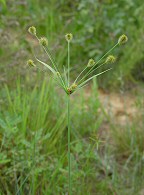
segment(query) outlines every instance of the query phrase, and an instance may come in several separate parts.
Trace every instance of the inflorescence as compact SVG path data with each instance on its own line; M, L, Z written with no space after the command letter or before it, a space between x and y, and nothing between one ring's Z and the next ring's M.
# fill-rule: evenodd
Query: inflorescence
M65 37L65 38L68 43L68 66L67 70L68 74L66 72L64 68L64 74L60 74L62 73L60 72L57 65L53 59L48 47L48 39L45 37L38 38L36 29L34 26L30 26L28 30L29 33L36 37L40 44L41 45L48 56L51 62L52 66L51 66L36 58L37 61L47 67L53 74L57 80L58 84L63 88L65 92L69 95L73 93L77 90L83 87L91 80L95 77L96 77L112 69L113 68L106 69L106 70L96 74L92 74L97 69L102 66L106 64L111 64L115 62L116 61L116 57L112 55L108 55L116 46L125 44L128 40L128 37L125 35L124 34L120 36L117 43L104 55L103 55L96 63L94 59L89 59L87 64L86 66L80 73L72 84L70 84L69 79L69 73L70 69L69 66L70 54L69 50L70 42L72 41L73 37L74 36L70 33L66 34ZM30 66L36 66L33 60L31 60L31 59L27 61L27 64ZM104 62L100 64L101 60L103 60L105 58ZM90 75L91 73L91 76L88 75Z

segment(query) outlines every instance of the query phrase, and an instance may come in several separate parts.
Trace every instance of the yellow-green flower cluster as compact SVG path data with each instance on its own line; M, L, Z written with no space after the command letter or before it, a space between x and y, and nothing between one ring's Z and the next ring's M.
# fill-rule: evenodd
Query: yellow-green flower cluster
M56 74L59 78L60 77L60 73L58 72L56 72Z
M36 36L36 28L34 26L30 26L32 27L29 27L28 32L33 35Z
M43 46L45 47L48 46L48 41L46 37L42 37L39 39L39 43Z
M95 65L95 61L93 59L89 59L87 66L87 67L91 67Z
M68 87L66 92L67 92L68 95L72 94L76 89L77 88L77 84L75 83L74 83L69 87Z
M118 40L118 44L120 45L124 44L128 41L128 37L124 34L120 36Z
M113 63L117 60L116 59L113 55L110 55L106 58L105 63L109 64L107 63Z
M69 33L65 35L65 39L69 42L73 39L73 35L70 33Z
M71 89L74 90L77 88L77 84L75 83L74 83L71 85Z
M33 60L29 59L27 62L27 65L30 66L37 66L35 65Z

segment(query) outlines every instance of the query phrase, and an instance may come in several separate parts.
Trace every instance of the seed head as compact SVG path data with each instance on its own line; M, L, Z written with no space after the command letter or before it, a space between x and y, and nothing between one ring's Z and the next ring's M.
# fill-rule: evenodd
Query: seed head
M124 44L128 41L128 37L124 34L120 36L118 40L118 44L120 45Z
M39 40L39 43L43 46L45 47L48 46L48 42L47 38L43 37L42 36Z
M37 65L35 65L33 60L29 59L27 62L28 67L29 66L33 66L34 67Z
M74 83L71 85L71 89L74 90L77 88L77 84L75 83Z
M89 59L87 66L88 67L93 67L91 66L95 65L95 61L93 59Z
M69 96L72 92L72 89L70 88L71 87L67 88L67 93Z
M57 71L56 73L59 78L60 74L59 71L58 73Z
M73 35L70 33L69 33L65 35L65 39L69 42L73 39Z
M36 28L34 26L30 26L32 27L29 27L28 32L33 35L36 36Z
M116 59L113 55L110 55L106 58L105 63L109 64L107 63L113 63L117 60Z

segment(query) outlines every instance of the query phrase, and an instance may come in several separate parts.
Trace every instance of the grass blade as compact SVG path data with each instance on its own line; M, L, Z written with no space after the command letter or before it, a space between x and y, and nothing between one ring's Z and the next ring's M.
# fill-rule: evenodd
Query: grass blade
M108 69L93 76L88 79L80 84L79 87L80 87L84 86L87 82L96 77L112 69L111 67L110 69Z
M50 66L44 62L35 57L38 62L42 64L46 67L54 74L56 74L56 71Z

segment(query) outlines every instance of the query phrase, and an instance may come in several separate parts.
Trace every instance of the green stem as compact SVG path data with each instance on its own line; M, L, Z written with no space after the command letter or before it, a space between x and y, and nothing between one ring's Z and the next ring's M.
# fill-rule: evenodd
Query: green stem
M68 131L68 182L69 186L68 191L69 191L69 195L71 195L71 160L70 145L70 137L71 133L70 128L70 95L67 95L67 117Z
M100 58L95 64L86 74L79 82L88 76L88 74L90 74L93 69L101 60L115 48L118 44L117 42L113 47Z
M42 46L42 48L43 48L45 52L48 56L55 70L55 71L60 73L59 71L57 67L56 63L49 49L47 48L49 47ZM59 77L61 82L64 87L66 87L62 77L61 74L60 75ZM39 42L39 39L37 35L36 37Z
M54 61L53 60L53 59L50 53L49 52L48 48L47 48L43 46L42 46L44 50L48 56L50 60L51 61L53 66L57 72L59 72Z
M51 61L53 66L58 73L58 70L54 61L52 57L50 52L49 51L47 47L43 46L42 47L48 56L50 60ZM37 35L35 36L37 39L39 43L39 39Z
M68 40L68 88L70 84L70 77L69 79L70 69L70 42Z
M99 66L95 68L90 72L86 75L88 76L89 75L102 66L106 64L105 62L99 65ZM82 79L77 83L79 84L81 80L84 80Z
M34 187L35 183L34 185L35 177L35 160L36 146L36 137L37 131L35 131L34 136L33 150L33 154L32 165L33 169L32 176L32 194L34 195Z
M80 73L75 80L74 83L76 83L78 79L87 68L87 65Z

